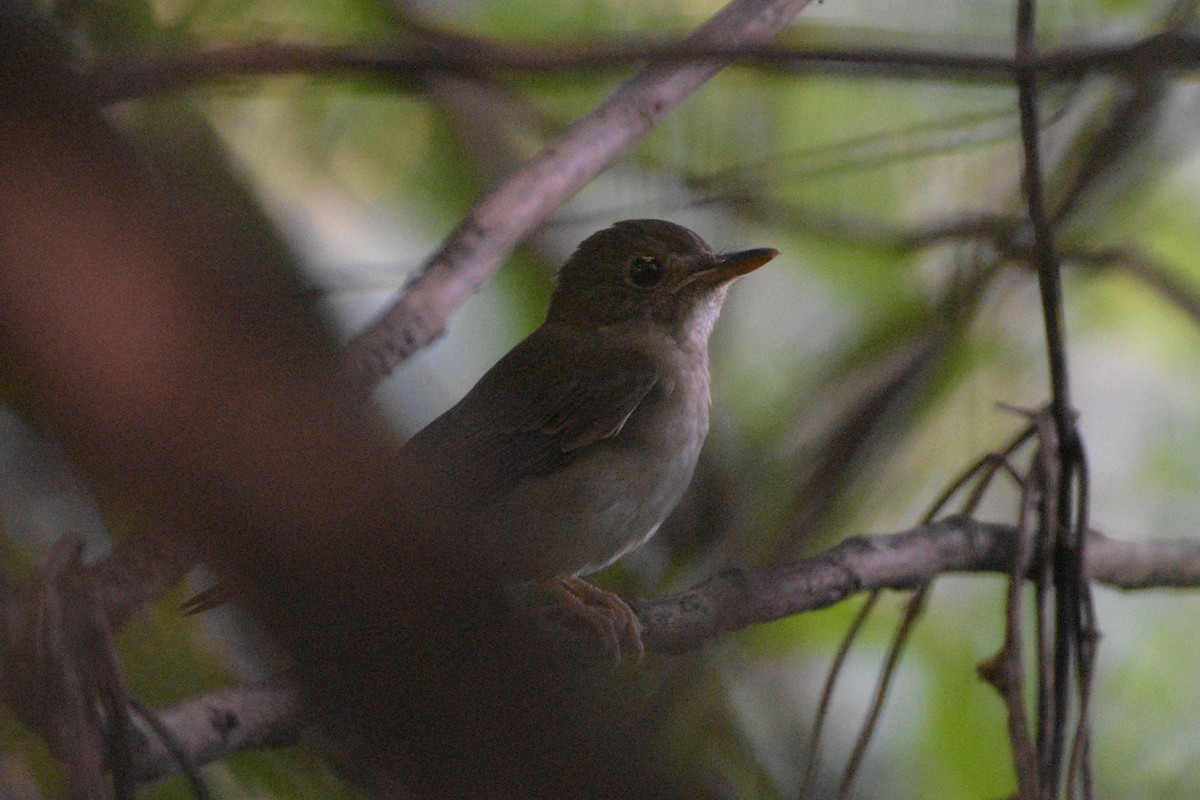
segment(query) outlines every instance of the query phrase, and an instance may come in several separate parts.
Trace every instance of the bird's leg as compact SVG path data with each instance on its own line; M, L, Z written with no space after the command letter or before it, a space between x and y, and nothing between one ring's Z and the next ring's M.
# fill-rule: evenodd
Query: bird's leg
M582 619L592 626L606 640L616 659L620 661L621 649L617 623L632 641L637 651L639 660L644 657L645 651L641 636L642 626L635 613L629 605L617 595L593 586L577 576L573 576L548 582L565 613ZM599 610L595 606L602 606L612 614Z

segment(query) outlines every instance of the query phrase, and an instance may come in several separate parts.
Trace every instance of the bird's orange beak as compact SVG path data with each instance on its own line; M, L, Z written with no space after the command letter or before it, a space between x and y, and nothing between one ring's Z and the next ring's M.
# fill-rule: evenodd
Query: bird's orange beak
M769 262L780 254L778 250L773 248L756 248L717 256L711 262L700 269L688 275L671 290L676 292L690 284L699 281L711 286L715 286L750 272Z

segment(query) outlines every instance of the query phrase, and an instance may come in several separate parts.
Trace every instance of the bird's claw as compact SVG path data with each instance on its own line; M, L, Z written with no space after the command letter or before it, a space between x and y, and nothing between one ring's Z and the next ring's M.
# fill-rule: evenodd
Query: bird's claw
M553 581L549 584L565 614L582 619L594 628L606 641L618 665L622 654L621 633L625 634L636 650L639 662L644 656L645 650L641 635L642 626L636 614L629 605L616 594L595 587L578 577L571 577Z

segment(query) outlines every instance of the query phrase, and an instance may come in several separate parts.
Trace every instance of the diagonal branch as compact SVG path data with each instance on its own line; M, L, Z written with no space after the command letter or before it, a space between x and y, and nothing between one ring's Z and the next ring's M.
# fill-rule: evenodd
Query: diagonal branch
M727 58L668 67L651 65L621 86L594 111L571 126L561 136L475 204L418 275L378 318L348 343L342 354L349 380L365 394L409 356L442 334L450 315L491 275L514 246L574 193L650 132L663 116L730 62ZM719 42L736 47L769 41L810 0L733 0L684 42L701 45Z

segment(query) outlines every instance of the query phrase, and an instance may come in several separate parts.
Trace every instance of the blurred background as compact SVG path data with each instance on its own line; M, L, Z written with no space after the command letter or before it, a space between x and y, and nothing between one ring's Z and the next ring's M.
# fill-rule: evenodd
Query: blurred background
M716 248L777 247L784 255L735 286L713 339L713 426L691 493L655 540L599 577L600 584L636 598L682 589L722 568L778 563L821 551L848 535L899 531L916 525L928 504L967 464L1010 439L1022 420L997 404L1037 408L1049 397L1037 281L1019 260L1022 160L1014 89L1002 81L811 66L789 69L730 67L683 104L644 143L560 209L453 318L448 334L401 368L375 395L401 441L448 407L542 318L556 268L583 236L620 218L661 217L690 226ZM480 194L604 98L636 64L585 73L396 79L350 74L234 79L114 104L109 115L156 177L228 207L246 240L284 268L295 268L344 337L360 329L434 249ZM1195 299L1200 291L1200 93L1189 77L1148 71L1120 79L1102 75L1044 84L1041 105L1048 193L1064 255L1069 366L1093 479L1092 524L1115 538L1192 538L1200 515L1200 339ZM431 30L520 46L566 47L628 37L679 38L718 10L720 2L256 0L72 1L46 4L89 70L218 45L275 42L360 46L418 42ZM639 682L649 712L663 717L663 757L728 797L791 798L797 793L824 673L860 601L855 599L830 610L753 628L682 656L648 658ZM855 795L864 798L1001 797L1015 790L1001 702L974 670L1001 645L1004 583L1000 577L942 578L902 666ZM1098 797L1195 798L1200 792L1198 596L1180 591L1121 594L1101 588L1096 594L1103 637L1093 713ZM134 693L160 707L237 679L270 674L273 659L233 609L187 620L177 612L187 587L121 632L121 651ZM29 410L0 412L0 514L9 562L26 569L64 531L86 532L97 555L122 526L102 515ZM809 6L781 40L792 45L1008 54L1013 44L1013 3L849 0ZM1121 0L1045 0L1039 4L1039 44L1046 49L1124 42L1198 21L1194 4ZM220 798L331 797L350 793L308 748L240 755L204 770ZM817 796L829 794L856 734L903 599L888 595L852 657L834 702ZM51 797L59 777L38 741L4 717L4 748L27 765ZM990 494L981 516L1012 520L1016 492ZM147 791L152 798L186 796L180 779Z

